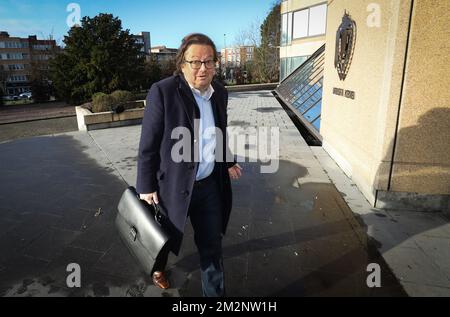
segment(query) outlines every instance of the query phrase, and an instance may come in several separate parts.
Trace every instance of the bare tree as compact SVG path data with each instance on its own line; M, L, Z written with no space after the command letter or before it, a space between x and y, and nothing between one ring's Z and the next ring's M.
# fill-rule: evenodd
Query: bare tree
M253 46L257 47L260 45L261 41L260 27L261 23L259 19L256 19L256 20L250 23L246 28L242 29L239 30L235 37L235 41L234 42L236 46Z
M281 28L280 1L276 1L265 19L262 23L258 20L250 23L248 27L239 31L235 39L236 46L242 46L249 45L255 47L254 60L247 67L254 82L275 82L279 80L279 67L280 63L279 56L279 51Z
M248 26L239 30L235 37L234 43L234 47L251 46L255 47L255 53L261 42L261 38L260 27L261 23L259 19L254 19L256 20L248 24ZM240 67L241 68L235 69L236 76L240 76L245 73L245 77L240 81L250 83L257 83L261 81L260 78L258 68L254 60L244 62Z

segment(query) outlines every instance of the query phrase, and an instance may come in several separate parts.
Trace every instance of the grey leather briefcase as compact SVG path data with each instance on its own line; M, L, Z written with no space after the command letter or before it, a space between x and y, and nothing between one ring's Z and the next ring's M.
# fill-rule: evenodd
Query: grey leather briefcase
M155 262L158 255L168 242L169 236L166 232L161 224L164 217L159 209L158 205L151 205L139 199L139 195L136 191L134 187L130 187L125 190L118 205L118 212L115 223L122 239L128 248L141 265L147 274L151 274Z

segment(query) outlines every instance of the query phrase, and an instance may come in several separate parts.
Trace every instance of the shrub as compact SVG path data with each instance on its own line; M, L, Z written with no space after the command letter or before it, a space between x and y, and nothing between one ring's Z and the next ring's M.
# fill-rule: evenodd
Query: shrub
M104 93L95 93L93 97L92 108L92 112L96 113L99 112L104 112L111 111L111 107L113 106L114 102L114 98L110 95L108 95Z
M97 92L93 94L91 98L91 100L94 100L97 96L106 95L105 93L101 92Z
M117 90L112 93L111 92L111 96L114 100L114 105L116 105L128 102L129 101L133 100L133 95L131 92L122 90Z
M143 107L143 103L135 103L136 97L130 91L125 91L117 90L110 94L109 95L101 92L95 93L92 97L92 112L104 112L113 111L117 113L123 112L128 109Z

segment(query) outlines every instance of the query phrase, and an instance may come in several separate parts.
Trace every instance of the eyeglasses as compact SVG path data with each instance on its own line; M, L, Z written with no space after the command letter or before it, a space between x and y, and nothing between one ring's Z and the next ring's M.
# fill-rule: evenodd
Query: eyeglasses
M201 68L202 64L204 64L207 69L210 69L215 68L215 64L216 64L214 60L200 61L199 60L189 61L185 60L185 63L189 63L192 69L197 70Z

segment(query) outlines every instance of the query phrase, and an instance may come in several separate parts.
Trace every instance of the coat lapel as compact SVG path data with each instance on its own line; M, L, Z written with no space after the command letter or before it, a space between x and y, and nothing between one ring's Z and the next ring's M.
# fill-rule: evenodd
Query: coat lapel
M179 74L178 79L178 91L183 102L184 109L187 115L192 128L194 128L194 118L200 119L200 112L192 92L189 86L183 76ZM211 103L215 120L216 126L220 128L224 132L226 128L225 115L224 111L225 107L223 104L223 99L218 94L219 89L213 88L216 90L213 94L211 99Z
M218 127L223 131L225 131L225 115L223 111L224 111L225 107L223 103L223 98L221 98L218 94L219 89L214 88L215 91L212 96L211 100L211 104L212 106L216 124L217 128Z
M183 76L179 75L178 78L178 92L182 101L183 106L189 120L192 129L194 129L194 118L200 118L199 110L192 92L189 86L185 80Z

